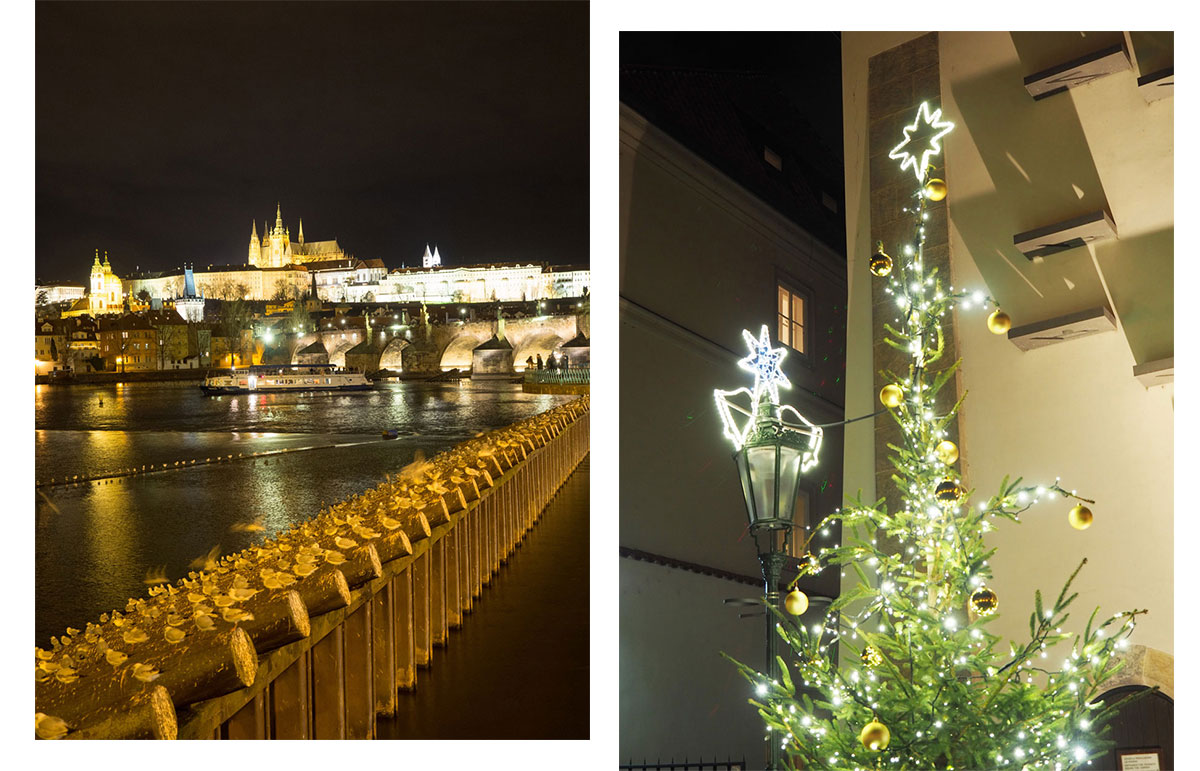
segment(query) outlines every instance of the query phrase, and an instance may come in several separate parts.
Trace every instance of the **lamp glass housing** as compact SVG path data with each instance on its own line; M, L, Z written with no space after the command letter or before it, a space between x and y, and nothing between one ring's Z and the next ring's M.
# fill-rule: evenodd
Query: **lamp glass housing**
M751 529L766 528L774 529L791 527L801 476L801 468L804 452L801 436L782 428L778 423L764 422L745 445L735 455Z

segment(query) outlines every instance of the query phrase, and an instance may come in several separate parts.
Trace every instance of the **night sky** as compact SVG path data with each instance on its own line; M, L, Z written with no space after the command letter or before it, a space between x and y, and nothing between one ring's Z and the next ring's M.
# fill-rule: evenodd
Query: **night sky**
M497 261L541 261L560 264L588 262L589 44L587 3L264 3L37 3L36 14L36 274L40 281L86 281L95 248L107 250L116 273L170 269L188 261L197 265L245 263L252 220L274 222L277 200L295 241L299 217L304 219L306 242L333 238L357 258L382 258L389 268L418 264L426 242L439 245L444 265Z
M622 65L646 65L690 68L734 72L750 72L768 75L802 112L825 146L813 150L831 155L840 167L843 154L842 120L841 33L828 31L800 32L622 32L620 36L620 61Z

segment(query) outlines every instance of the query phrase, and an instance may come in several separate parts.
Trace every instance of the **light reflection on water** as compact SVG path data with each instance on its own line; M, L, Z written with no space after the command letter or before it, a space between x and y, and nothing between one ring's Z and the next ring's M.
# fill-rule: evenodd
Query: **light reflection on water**
M574 397L522 394L519 385L387 384L373 392L358 394L261 394L205 398L194 385L141 383L122 386L39 387L35 396L37 478L92 475L129 467L286 448L325 447L259 459L193 466L78 486L43 488L52 506L39 494L36 498L36 643L43 645L70 626L77 628L146 591L143 579L150 568L163 565L172 581L186 574L189 563L219 543L222 553L237 551L315 514L321 506L357 494L411 461L417 449L429 456L479 432L509 424ZM264 532L230 532L232 525L262 518ZM401 438L382 442L380 431L396 427ZM345 442L365 442L356 446L327 448Z

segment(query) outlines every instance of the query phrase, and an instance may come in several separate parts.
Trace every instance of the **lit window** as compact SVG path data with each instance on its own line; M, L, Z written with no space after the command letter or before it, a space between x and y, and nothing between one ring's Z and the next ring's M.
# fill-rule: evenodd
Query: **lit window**
M806 349L804 331L805 307L805 297L781 285L778 288L778 303L777 312L779 341L800 353L804 353Z

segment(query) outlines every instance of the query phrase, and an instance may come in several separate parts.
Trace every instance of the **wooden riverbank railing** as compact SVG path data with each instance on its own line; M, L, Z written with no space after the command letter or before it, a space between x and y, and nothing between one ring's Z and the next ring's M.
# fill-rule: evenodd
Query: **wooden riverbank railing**
M53 641L54 651L36 650L36 734L42 738L374 738L376 718L396 713L399 691L415 689L418 669L431 667L434 648L447 646L451 630L464 624L476 600L589 450L589 401L583 397L502 430L491 432L408 468L366 493L341 503L262 544L223 558L215 568L151 590L151 594Z

